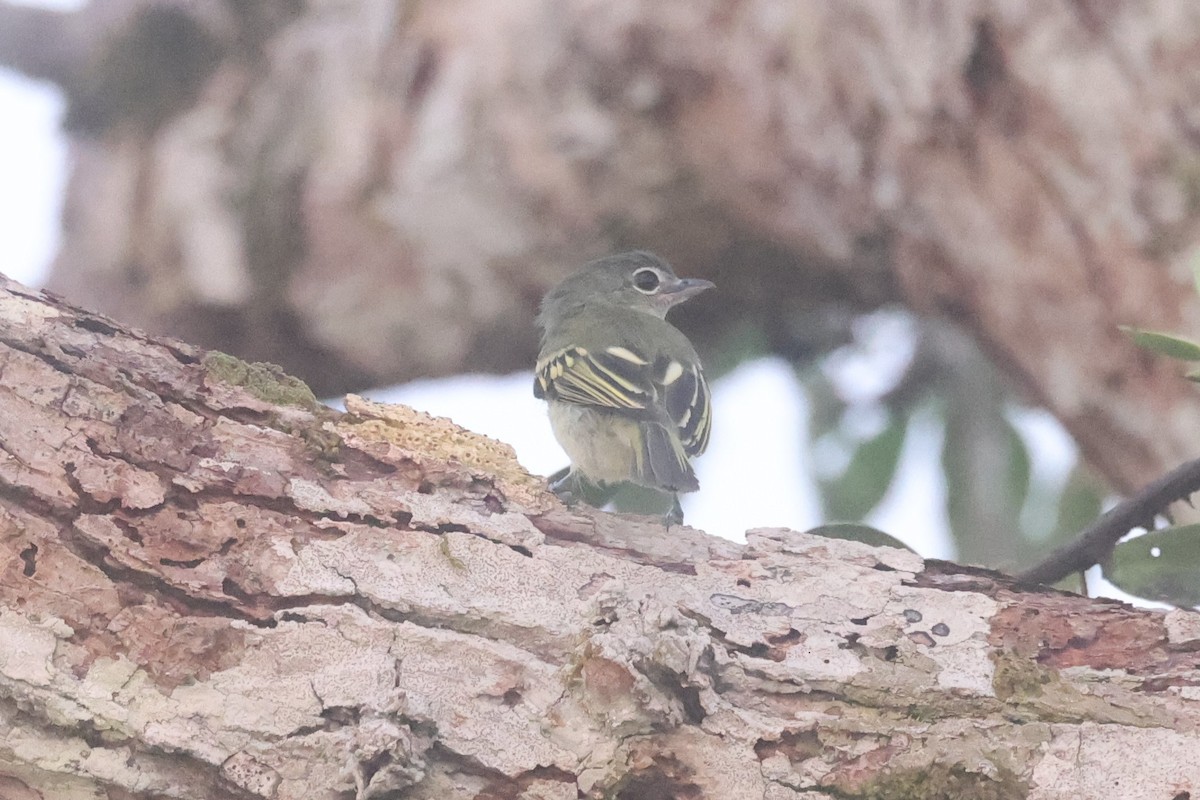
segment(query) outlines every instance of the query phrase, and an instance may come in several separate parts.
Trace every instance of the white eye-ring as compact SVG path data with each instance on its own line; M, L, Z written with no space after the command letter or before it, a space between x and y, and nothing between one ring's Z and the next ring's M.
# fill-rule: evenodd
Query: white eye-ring
M646 294L653 294L659 289L661 282L661 277L657 270L649 268L643 268L634 273L633 278L633 285L639 291Z

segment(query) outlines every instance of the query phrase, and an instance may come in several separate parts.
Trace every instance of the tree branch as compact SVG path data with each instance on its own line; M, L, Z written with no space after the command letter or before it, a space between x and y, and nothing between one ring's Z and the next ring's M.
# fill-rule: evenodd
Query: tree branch
M563 508L502 444L408 409L349 397L345 414L319 406L306 386L273 368L150 337L0 278L0 794L15 796L297 800L399 796L415 800L719 797L1099 797L1118 783L1129 800L1169 797L1200 784L1200 700L1192 692L1200 666L1200 616L1189 612L1162 614L1055 592L1019 592L1003 575L922 560L913 553L773 529L749 531L744 545L644 519Z
M8 67L30 78L51 81L65 88L78 73L81 61L80 42L74 34L74 12L64 12L0 2L0 66Z
M1073 540L1056 550L1040 562L1019 575L1020 582L1031 584L1052 584L1074 573L1085 570L1105 559L1119 540L1136 527L1153 528L1154 517L1164 512L1170 504L1187 498L1200 489L1200 458L1185 463L1148 485L1131 497L1123 501L1102 516Z

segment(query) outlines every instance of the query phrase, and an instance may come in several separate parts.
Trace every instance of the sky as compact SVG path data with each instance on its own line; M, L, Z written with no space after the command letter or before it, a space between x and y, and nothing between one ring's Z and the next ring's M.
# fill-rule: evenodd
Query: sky
M803 392L791 367L779 359L767 358L743 364L713 385L714 427L708 452L695 463L702 489L682 499L687 523L713 534L741 541L747 528L777 526L803 530L822 523L810 456L805 449L807 408ZM62 193L68 169L68 151L59 127L64 102L55 89L0 70L0 203L0 272L32 287L41 283L58 244ZM502 376L471 375L418 382L362 393L378 400L403 403L451 419L465 427L511 444L525 467L538 474L551 474L567 462L552 436L543 403L532 397L532 372ZM953 559L954 549L945 515L945 488L940 469L940 434L933 420L917 420L905 443L895 484L867 522L901 539L926 557ZM1062 480L1075 459L1075 447L1049 415L1033 412L1013 420L1036 452L1035 463L1043 479ZM866 386L895 356L872 356L869 346L866 355L840 364L841 380ZM1088 582L1107 595L1125 597L1092 573ZM73 0L39 3L67 8L81 4Z

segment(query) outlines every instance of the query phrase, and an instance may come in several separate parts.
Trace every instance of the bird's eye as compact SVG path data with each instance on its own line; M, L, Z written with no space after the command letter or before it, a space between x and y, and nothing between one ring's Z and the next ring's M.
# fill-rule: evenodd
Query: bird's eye
M642 269L634 273L633 278L633 283L636 288L643 293L650 294L654 292L659 288L660 282L660 278L657 272L652 269Z

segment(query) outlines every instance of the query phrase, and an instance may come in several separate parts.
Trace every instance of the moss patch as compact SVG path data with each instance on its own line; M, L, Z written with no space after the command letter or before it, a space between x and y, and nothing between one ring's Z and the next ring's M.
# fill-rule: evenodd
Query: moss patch
M1059 681L1057 674L1026 659L1000 656L994 657L995 669L993 680L993 688L998 699L1005 702L1027 700L1041 697L1050 685Z
M466 572L466 567L464 562L453 553L447 535L441 535L439 543L439 549L449 562L454 569L460 572Z
M206 371L207 378L243 388L257 398L272 404L296 406L308 410L315 410L319 404L312 390L301 380L285 373L279 365L263 362L249 363L221 351L210 351L204 358L202 364Z
M548 494L543 479L531 475L520 465L511 446L460 427L448 419L432 416L405 406L377 403L355 395L347 395L345 401L348 415L340 420L337 427L343 441L357 447L357 443L375 441L389 443L423 465L431 461L462 465L472 474L494 479L506 498L516 501L527 509L538 509L547 505Z
M1009 771L1001 769L996 777L968 771L959 765L950 766L934 764L926 768L895 771L882 775L850 796L864 800L959 800L966 797L975 800L1022 800L1028 796L1029 786Z

